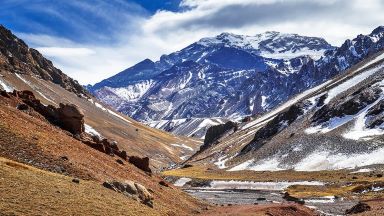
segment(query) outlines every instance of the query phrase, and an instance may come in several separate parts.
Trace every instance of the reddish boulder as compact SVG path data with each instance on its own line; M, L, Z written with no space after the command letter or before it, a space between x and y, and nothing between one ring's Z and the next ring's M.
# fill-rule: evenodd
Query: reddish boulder
M152 173L152 171L149 166L149 158L147 157L141 158L136 156L132 156L129 158L129 162L138 168L146 172Z
M59 121L63 129L67 130L74 134L80 134L84 132L84 115L83 113L76 105L72 104L64 104L60 103L60 107L57 110Z

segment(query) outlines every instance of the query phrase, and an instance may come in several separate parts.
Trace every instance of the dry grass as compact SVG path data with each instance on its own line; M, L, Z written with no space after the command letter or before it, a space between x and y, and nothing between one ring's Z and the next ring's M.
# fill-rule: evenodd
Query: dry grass
M178 215L189 215L197 211L202 209L207 205L176 188L172 187L164 187L159 185L160 177L156 175L151 176L138 169L127 162L123 165L116 163L116 157L112 157L93 149L69 136L60 129L38 118L29 115L16 109L13 105L7 104L5 100L0 100L0 157L4 157L8 159L33 166L44 170L63 174L82 179L91 181L89 188L96 182L97 187L107 180L116 180L121 181L130 180L138 182L153 191L154 201L155 206L154 211L166 216L167 212L172 212ZM29 185L23 182L23 178L15 177L13 183L18 187L11 187L14 192L8 189L4 193L11 198L2 203L2 205L11 205L15 206L23 204L27 208L37 208L35 205L39 197L32 201L23 203L24 197L22 196L24 188ZM51 187L42 179L42 184L36 186L35 191L42 190L46 187ZM60 202L55 203L50 203L51 206L42 206L45 208L60 208ZM75 196L88 195L85 188ZM17 170L19 165L11 163L11 167ZM48 184L55 185L60 183L56 181ZM9 186L5 186L0 182L2 188L8 188ZM126 202L118 204L121 201L116 201L117 205L122 205ZM63 160L61 156L65 156L69 160ZM12 177L11 173L8 173L8 178ZM35 182L39 181L37 174Z
M159 211L150 208L122 195L102 187L98 182L81 180L80 184L73 183L71 177L69 177L44 171L12 161L0 157L0 200L0 212L6 215L102 215L160 215Z

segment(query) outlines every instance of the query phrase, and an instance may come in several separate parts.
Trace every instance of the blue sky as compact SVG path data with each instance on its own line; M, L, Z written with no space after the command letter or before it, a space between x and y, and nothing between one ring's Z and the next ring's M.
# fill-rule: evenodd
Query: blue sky
M21 32L33 34L45 34L58 37L63 37L78 42L84 43L91 42L96 40L100 43L113 43L116 38L113 38L115 32L120 31L130 25L126 21L130 19L134 20L137 17L149 17L159 10L178 11L179 9L180 0L116 0L108 1L110 0L2 0L0 8L0 17L1 23L15 32ZM121 25L120 21L124 21L124 25Z
M203 37L214 36L223 32L251 35L271 30L289 33L297 33L302 35L323 37L333 45L340 45L345 39L355 37L358 33L367 34L379 25L384 25L384 4L382 0L310 0L156 0L1 0L0 9L0 23L13 31L16 35L24 40L32 47L37 49L54 62L56 66L72 77L78 80L83 84L94 83L113 75L146 58L156 61L161 55L176 51Z

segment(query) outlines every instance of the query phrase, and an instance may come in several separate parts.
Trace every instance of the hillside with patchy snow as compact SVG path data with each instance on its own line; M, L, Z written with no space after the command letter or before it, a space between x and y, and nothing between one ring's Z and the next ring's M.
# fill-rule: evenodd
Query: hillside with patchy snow
M217 168L229 171L249 170L260 171L274 171L283 170L310 171L348 169L363 168L367 169L378 164L384 164L384 160L382 156L384 152L384 59L384 52L380 51L352 67L344 73L322 84L301 93L275 109L249 122L240 124L237 131L218 138L209 148L200 152L187 162L190 163L209 164L215 161Z

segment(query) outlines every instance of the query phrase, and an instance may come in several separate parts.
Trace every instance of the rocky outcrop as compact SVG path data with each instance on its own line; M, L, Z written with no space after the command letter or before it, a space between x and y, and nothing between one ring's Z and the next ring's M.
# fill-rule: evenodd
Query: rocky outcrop
M279 114L273 119L260 129L256 133L252 141L240 151L244 154L252 150L258 149L271 138L275 135L280 132L291 124L300 116L304 114L305 108L310 105L306 102L302 102L293 105L286 111Z
M80 134L84 132L84 114L76 105L72 104L63 104L61 102L58 109L56 109L60 121L63 128L74 134Z
M107 181L103 183L103 186L107 188L123 194L126 196L138 201L140 201L144 204L152 208L153 208L153 200L154 198L152 194L142 185L138 183L136 183L128 180L123 183L117 181L113 181L109 182Z
M54 125L61 127L62 129L71 133L73 137L93 148L108 155L113 156L115 155L127 161L128 157L127 152L119 149L116 142L105 139L100 139L99 137L90 135L84 132L84 114L76 105L72 104L60 104L58 108L51 105L46 106L41 103L40 100L36 99L32 91L14 91L10 93L4 91L0 91L0 95L7 98L11 99L16 104L16 108L22 111L28 112L30 115L33 111L38 113L49 122ZM143 168L145 168L145 163L142 163ZM149 167L149 160L148 165Z
M0 70L4 70L13 73L26 74L36 76L40 78L54 83L59 85L65 89L76 94L80 96L87 96L88 94L86 90L76 81L66 75L60 70L54 67L51 61L45 58L36 50L28 47L23 41L12 34L13 33L4 27L5 26L0 25Z
M128 161L135 166L140 169L146 172L151 173L152 173L149 162L149 158L147 157L141 158L137 156L131 156Z
M230 121L225 124L217 125L218 126L213 126L208 129L205 137L203 146L200 148L204 148L206 146L215 142L225 134L229 132L230 131L234 132L237 130L238 126L237 124L231 121Z
M321 123L326 122L335 117L342 117L346 115L354 115L356 114L365 107L375 101L379 98L382 91L379 87L372 88L368 86L358 90L350 95L344 97L337 101L337 103L329 104L325 105L314 114L312 122ZM376 112L372 109L371 112L373 114ZM378 106L375 110L380 109Z
M368 204L361 202L360 202L354 206L350 209L347 209L345 213L349 215L350 214L356 214L368 211L372 210L371 209L371 208Z
M383 124L384 122L384 100L381 101L368 110L367 115L368 119L367 117L366 126L369 128L374 128Z
M51 105L45 106L34 96L33 92L25 90L26 91L14 91L7 96L13 96L16 100L20 100L22 103L18 104L17 108L21 110L27 110L29 106L34 110L40 114L50 122L73 134L80 134L84 132L84 114L76 105L72 104L60 104L58 109ZM5 92L4 94L9 94Z

